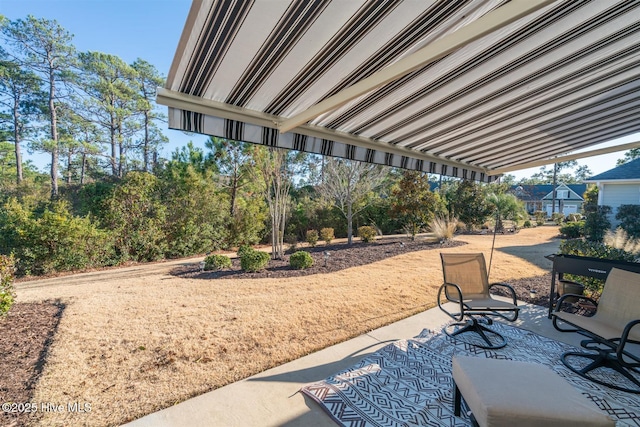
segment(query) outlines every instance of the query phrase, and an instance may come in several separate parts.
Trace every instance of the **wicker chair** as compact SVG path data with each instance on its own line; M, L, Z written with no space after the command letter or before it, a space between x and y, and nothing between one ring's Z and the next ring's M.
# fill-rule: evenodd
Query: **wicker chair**
M640 393L640 359L637 346L634 353L629 350L632 344L640 344L640 327L636 327L640 322L640 274L613 268L607 277L602 294L598 302L586 297L567 294L560 298L552 315L554 328L562 332L576 332L588 338L580 343L582 347L593 352L565 352L560 359L568 368L582 377L599 384L622 391L633 393ZM566 298L575 297L589 301L596 306L596 313L592 317L561 311ZM604 375L601 368L612 369L618 373L617 377Z
M506 340L502 335L488 327L493 323L492 317L499 317L509 321L515 321L519 313L515 292L511 286L503 283L497 283L489 284L485 260L482 253L460 254L441 253L444 281L438 292L438 306L457 322L447 325L444 329L445 333L454 338L482 348L493 349L502 348L507 344ZM504 301L492 298L489 292L493 286L500 286L505 288L511 296L512 302ZM447 303L454 303L457 309L447 310Z

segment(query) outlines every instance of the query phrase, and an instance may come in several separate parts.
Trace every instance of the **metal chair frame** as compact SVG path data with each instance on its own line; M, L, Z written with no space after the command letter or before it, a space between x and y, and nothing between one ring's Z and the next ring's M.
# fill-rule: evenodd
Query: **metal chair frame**
M555 313L561 311L562 305L566 299L572 297L588 301L598 309L598 302L591 298L582 295L566 294L559 299L552 315L554 328L561 332L575 332L588 338L581 341L581 347L596 353L578 352L570 351L561 355L561 360L565 366L578 375L590 381L613 389L636 394L640 394L640 381L632 375L631 371L640 374L640 357L625 350L626 344L640 344L640 341L630 339L629 335L632 329L640 323L640 319L630 321L624 328L619 337L607 339L566 319L559 319ZM597 368L607 368L612 369L621 374L637 387L634 388L624 387L614 383L603 381L588 374ZM571 357L579 357L592 361L587 366L580 368L573 366L567 359ZM561 321L575 328L574 329L564 328L557 322Z
M489 291L494 287L499 286L508 290L512 300L512 307L491 307L475 308L470 305L473 300L465 301L463 289L457 284L446 282L446 254L441 253L441 258L443 265L443 273L445 277L445 281L438 291L437 303L440 309L457 322L447 325L444 329L445 333L455 339L460 339L459 335L468 332L476 333L485 344L467 343L486 349L496 349L504 347L508 341L500 334L488 327L494 323L492 317L498 317L511 322L517 320L519 313L515 290L508 284L499 282L488 284L486 291L486 299L491 299ZM470 257L474 256L481 260L481 264L484 268L480 274L484 274L483 281L488 283L486 267L483 254L466 254ZM451 312L442 305L447 302L458 304L459 312ZM504 315L507 312L512 312L511 316Z

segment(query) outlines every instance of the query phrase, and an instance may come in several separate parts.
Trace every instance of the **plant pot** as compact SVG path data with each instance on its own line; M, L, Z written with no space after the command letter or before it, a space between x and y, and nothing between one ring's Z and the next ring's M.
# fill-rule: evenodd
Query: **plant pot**
M570 294L583 295L584 293L584 285L575 282L564 280L560 280L558 286L558 294L561 296L566 294ZM578 298L573 297L569 297L564 301L570 303L574 303L578 301Z

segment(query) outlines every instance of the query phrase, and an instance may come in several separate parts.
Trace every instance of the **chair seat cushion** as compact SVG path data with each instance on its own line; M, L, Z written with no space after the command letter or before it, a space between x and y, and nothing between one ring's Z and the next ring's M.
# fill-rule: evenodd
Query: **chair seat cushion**
M605 414L599 411L596 405L579 392L552 370L541 364L490 359L479 357L453 356L453 377L456 384L480 426L506 427L517 426L521 427L592 426L614 426L615 422Z
M475 310L513 310L517 308L517 306L511 303L491 298L468 300L463 301L470 307Z
M566 312L559 311L552 314L558 318L565 321L577 327L591 332L605 339L610 340L616 338L620 338L622 334L622 329L618 327L609 324L602 321L597 314L593 317L589 317ZM631 330L630 339L640 341L640 327L636 327Z

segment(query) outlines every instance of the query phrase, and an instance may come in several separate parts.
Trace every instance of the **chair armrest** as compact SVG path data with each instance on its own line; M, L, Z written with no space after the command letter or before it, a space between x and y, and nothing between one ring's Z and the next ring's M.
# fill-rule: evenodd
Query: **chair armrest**
M464 318L464 306L463 301L462 292L459 286L455 284L451 283L445 283L439 288L437 300L439 308L457 321L462 321ZM442 307L442 294L445 289L446 302L459 302L460 310L458 316L449 312ZM446 295L448 295L448 288L452 288L457 292L458 296L458 301L450 300Z
M489 285L489 291L493 286L498 286L503 287L508 289L511 295L513 302L514 305L517 305L517 300L515 291L512 286L509 285L505 283L496 282Z
M630 342L636 342L628 339L629 335L631 331L636 325L640 324L640 320L633 320L626 325L624 329L621 337L620 342L616 350L617 356L619 360L624 366L625 362L623 358L623 353L633 359L637 362L638 358L632 356L624 352L624 348L628 340ZM636 368L638 365L638 364L631 365Z
M572 297L577 298L581 300L585 300L590 302L595 306L596 310L598 306L598 302L591 298L583 295L573 294L565 294L560 297L556 303L554 310L556 312L560 311L561 306L566 299L570 297Z

